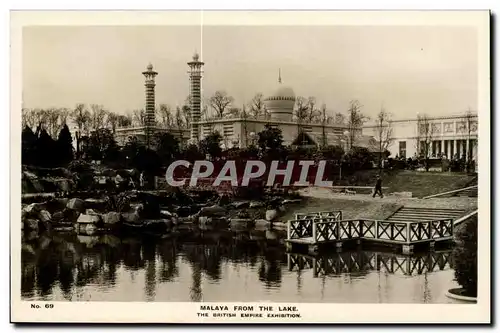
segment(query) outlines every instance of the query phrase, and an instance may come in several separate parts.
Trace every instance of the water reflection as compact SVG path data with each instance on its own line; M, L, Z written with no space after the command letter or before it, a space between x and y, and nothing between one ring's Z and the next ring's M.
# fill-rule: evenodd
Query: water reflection
M205 230L173 238L163 238L159 236L135 237L119 237L111 235L85 236L56 233L35 237L27 235L23 238L21 286L23 300L63 300L192 301L255 301L262 300L299 302L346 301L352 296L364 302L378 302L386 298L394 283L401 283L415 286L414 297L405 301L433 302L430 291L437 282L428 282L428 274L449 270L449 251L410 257L379 252L361 251L329 254L317 257L286 253L280 239L284 238L284 232L257 230L234 232L227 230ZM391 275L414 279L409 282L397 282ZM343 286L356 284L358 289L342 290ZM448 273L444 279L451 279Z

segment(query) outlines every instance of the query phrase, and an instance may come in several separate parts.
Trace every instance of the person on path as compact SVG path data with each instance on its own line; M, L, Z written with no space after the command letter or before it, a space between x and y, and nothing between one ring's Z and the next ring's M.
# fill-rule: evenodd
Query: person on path
M375 187L373 195L373 199L378 193L382 199L383 198L382 187L382 181L380 175L377 175L377 178Z
M144 172L141 172L139 181L140 183L140 188L144 188L144 181L145 183L144 176Z

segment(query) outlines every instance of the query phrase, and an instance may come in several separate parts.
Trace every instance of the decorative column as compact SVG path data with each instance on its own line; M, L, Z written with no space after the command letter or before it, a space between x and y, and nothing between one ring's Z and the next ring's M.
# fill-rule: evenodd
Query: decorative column
M187 63L190 68L189 74L190 80L190 116L191 120L190 124L191 128L191 140L198 142L199 138L199 124L201 117L201 89L202 91L201 82L203 72L202 68L204 64L202 61L199 61L199 56L196 52L191 61Z
M445 151L445 141L443 138L441 141L441 145L440 154L443 155Z
M145 76L145 96L146 98L145 109L144 130L146 138L146 147L149 148L152 135L153 128L155 124L155 78L158 73L154 71L152 64L149 64L146 71L141 73Z
M457 141L455 138L453 141L454 148L453 153L455 155L459 153L458 150ZM453 155L452 157L454 157Z
M471 153L470 155L469 153L470 145L470 141L467 137L466 142L466 161L469 161Z

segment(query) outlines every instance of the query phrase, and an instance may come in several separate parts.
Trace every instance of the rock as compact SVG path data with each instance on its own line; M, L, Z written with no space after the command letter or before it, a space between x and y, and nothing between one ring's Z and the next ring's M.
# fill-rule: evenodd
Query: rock
M117 212L109 212L103 215L102 216L102 217L104 224L116 224L120 222L121 220L121 214Z
M34 216L38 214L41 210L45 209L44 205L40 203L33 203L28 205L24 208L23 209L23 213L27 216Z
M34 189L36 192L40 193L44 192L44 187L39 179L31 179L31 185Z
M64 219L64 213L63 211L59 211L52 214L52 220L58 222Z
M290 204L299 203L303 200L299 199L286 199L284 200L283 200L282 204Z
M100 217L99 215L83 214L84 213L80 214L77 220L77 223L82 224L98 224L100 221Z
M86 209L85 212L86 215L99 215L99 213L98 213L92 209Z
M271 222L275 220L276 219L278 215L278 211L275 209L269 209L271 210L267 210L265 216L266 216L266 220Z
M76 222L79 216L79 214L77 211L67 208L66 207L63 211L64 216L64 220L70 222Z
M286 213L286 207L282 205L278 206L278 210L277 208L278 212L284 213L285 211Z
M232 203L232 207L234 207L236 209L248 208L250 206L250 202L246 201L237 201L239 202L234 202Z
M38 218L39 218L41 222L46 223L50 222L52 218L51 214L46 210L43 210L38 213Z
M38 176L32 172L28 171L23 171L23 177L30 179L38 179Z
M74 198L69 200L66 207L69 209L74 210L81 213L84 211L85 207L84 205L84 201L78 198Z
M173 217L174 215L170 212L167 210L160 210L160 214L167 217Z
M65 209L69 200L68 198L53 198L47 202L45 206L46 206L46 208L49 212L53 213L57 211L61 211Z
M121 213L121 216L124 221L128 223L137 224L140 218L138 214L134 211L135 212L131 212Z
M223 216L226 214L226 210L222 207L218 205L215 205L207 207L202 207L199 213L199 216Z
M249 208L259 208L264 207L264 203L259 201L252 201L251 203L250 201Z
M38 231L39 229L39 220L35 219L25 219L24 222L24 228L28 230Z
M47 249L52 242L52 239L46 236L42 236L39 241L39 247L42 251L43 250Z

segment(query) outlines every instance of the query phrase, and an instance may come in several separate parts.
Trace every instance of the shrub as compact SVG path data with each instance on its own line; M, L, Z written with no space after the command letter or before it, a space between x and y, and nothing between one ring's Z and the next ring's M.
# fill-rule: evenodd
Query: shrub
M477 234L478 230L477 225L477 214L476 216L466 221L463 229L458 232L457 239L457 243L453 251L453 257L455 273L455 278L457 282L463 289L463 294L466 296L477 297Z

